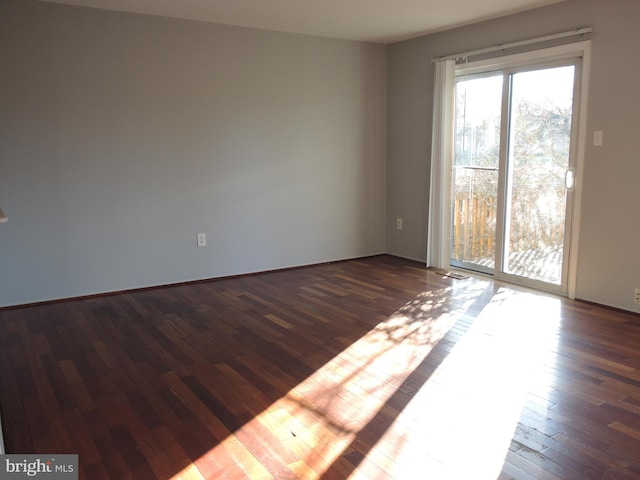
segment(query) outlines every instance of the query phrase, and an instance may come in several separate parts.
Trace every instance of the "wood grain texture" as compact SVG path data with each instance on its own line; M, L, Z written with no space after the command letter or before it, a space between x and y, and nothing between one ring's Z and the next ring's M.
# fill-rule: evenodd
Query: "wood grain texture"
M386 255L283 271L33 306L0 310L0 401L7 453L79 453L82 479L411 479L415 478L534 479L640 479L640 316L518 289L479 278L451 279L427 270L419 264Z

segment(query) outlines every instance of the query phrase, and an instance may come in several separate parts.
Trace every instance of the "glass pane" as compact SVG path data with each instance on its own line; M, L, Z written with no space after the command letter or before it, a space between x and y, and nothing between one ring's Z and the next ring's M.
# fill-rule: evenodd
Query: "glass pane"
M460 79L456 85L454 162L452 197L452 236L451 255L453 261L468 263L493 270L495 263L496 206L498 186L498 166L499 162L502 90L503 79L502 75L488 77Z
M508 168L509 174L504 259L504 272L560 285L562 274L566 200L565 175L569 165L569 158L574 80L574 66L563 67L519 73L512 76L511 115Z

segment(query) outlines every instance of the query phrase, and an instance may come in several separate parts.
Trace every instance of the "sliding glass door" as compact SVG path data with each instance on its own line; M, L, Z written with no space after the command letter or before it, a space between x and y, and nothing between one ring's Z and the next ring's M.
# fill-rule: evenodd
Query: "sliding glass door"
M470 74L462 72L457 76L455 101L454 150L452 182L451 265L505 277L520 283L540 283L552 290L565 291L568 250L568 223L571 217L574 146L576 82L579 63L575 61Z
M493 74L489 76L459 77L456 83L453 180L452 197L452 240L451 251L453 264L492 274L495 267L497 214L502 115L503 75Z

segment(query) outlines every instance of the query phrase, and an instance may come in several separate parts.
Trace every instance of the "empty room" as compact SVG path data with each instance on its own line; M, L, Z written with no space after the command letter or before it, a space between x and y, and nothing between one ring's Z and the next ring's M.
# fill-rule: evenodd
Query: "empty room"
M640 260L634 252L639 245L640 157L638 147L640 4L637 0L401 0L323 1L265 0L0 0L0 478L137 479L640 479Z

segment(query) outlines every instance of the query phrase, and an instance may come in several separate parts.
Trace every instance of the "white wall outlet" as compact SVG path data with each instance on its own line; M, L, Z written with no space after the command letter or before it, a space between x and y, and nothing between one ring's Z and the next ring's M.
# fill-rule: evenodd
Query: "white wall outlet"
M397 230L402 230L403 228L403 219L401 218L397 218L396 222L396 226Z
M202 247L206 246L206 234L204 233L198 233L197 236L197 247Z
M640 304L640 288L635 288L634 293L634 303L636 304Z

